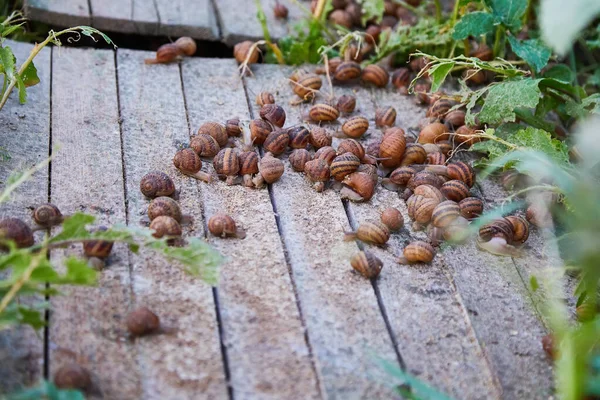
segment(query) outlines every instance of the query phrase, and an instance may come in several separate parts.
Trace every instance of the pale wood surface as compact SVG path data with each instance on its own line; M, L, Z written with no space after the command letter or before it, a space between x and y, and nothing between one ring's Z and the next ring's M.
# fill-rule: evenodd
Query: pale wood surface
M79 25L90 25L91 20L90 15L89 5L87 0L25 0L24 5L26 14L29 19L46 23L62 27L67 27Z
M159 15L160 25L159 33L162 35L167 35L175 37L184 36L190 36L197 39L216 40L219 38L219 34L216 17L212 5L211 0L155 0L156 7Z
M158 34L159 26L159 19L157 11L153 1L143 0L90 0L92 20L92 26L100 30L113 32L132 33L144 35L154 35Z

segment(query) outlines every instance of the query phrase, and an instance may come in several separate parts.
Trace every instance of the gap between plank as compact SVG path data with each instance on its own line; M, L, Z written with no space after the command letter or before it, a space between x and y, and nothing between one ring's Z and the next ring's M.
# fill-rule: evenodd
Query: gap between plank
M94 26L93 11L91 0L87 0L88 8L89 22L90 20L90 26Z
M217 34L217 38L221 38L223 32L222 27L222 25L221 16L216 4L217 0L210 0L211 5L213 9L213 15L214 15L217 28L218 32Z

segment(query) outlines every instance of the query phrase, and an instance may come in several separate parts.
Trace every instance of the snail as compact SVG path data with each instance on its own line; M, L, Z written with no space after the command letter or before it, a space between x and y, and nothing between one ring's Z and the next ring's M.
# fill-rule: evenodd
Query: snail
M408 199L407 204L408 214L410 218L414 220L415 224L414 226L415 230L420 230L422 226L423 226L431 221L433 212L437 206L440 202L434 198L430 198L419 195L414 194Z
M552 334L548 334L548 335L543 336L541 340L543 350L545 351L548 356L552 359L557 359L557 349L556 347L554 338Z
M283 108L276 104L266 104L262 106L259 113L261 118L269 122L275 126L281 128L283 127L286 119L286 114Z
M549 209L546 205L541 203L529 205L526 211L526 220L530 223L540 228L548 228L552 226L552 216Z
M433 165L444 165L446 160L446 158L444 154L440 151L438 152L432 152L428 154L427 155L427 163Z
M261 107L267 104L274 104L275 102L274 96L271 93L267 92L260 92L256 97L256 103Z
M302 126L297 126L288 129L287 132L289 136L289 146L294 149L305 149L309 143L310 135L310 131L306 127Z
M56 205L50 203L46 203L39 206L34 209L33 214L33 218L36 224L42 227L48 228L62 223L65 217L64 217L59 209Z
M70 363L65 365L64 365L55 372L53 380L56 387L60 389L74 389L84 391L88 391L92 386L91 376L87 369L75 363Z
M470 56L478 58L482 61L492 61L494 58L493 51L490 47L483 43L480 43L477 48L471 51Z
M410 85L411 80L411 76L410 72L408 68L400 68L393 72L392 77L392 83L398 90L402 94L408 94L408 88Z
M459 202L466 198L470 196L469 188L463 181L459 180L451 180L441 185L440 190L447 199L452 201Z
M348 152L352 153L358 157L362 161L365 157L365 151L362 145L357 141L353 139L343 139L339 144L337 150L337 154L340 155Z
M160 319L156 314L146 307L140 307L129 313L126 318L126 325L129 332L132 337L138 337L157 332L160 328Z
M309 143L316 149L326 146L331 146L332 142L332 137L327 132L325 128L318 127L314 127L310 132L309 139Z
M246 62L246 58L248 64L252 64L258 62L259 54L258 47L253 45L255 44L251 41L244 41L239 43L234 46L234 57L239 64Z
M224 214L216 214L209 219L208 224L208 230L214 235L221 238L230 237L235 237L243 240L246 236L245 230L237 225L234 219L228 215Z
M434 248L428 243L421 241L415 241L406 246L403 251L403 255L399 257L398 262L399 264L422 263L428 263L432 261L435 254Z
M154 238L173 237L173 238L168 240L167 243L172 244L177 240L173 239L182 235L181 225L174 219L168 216L159 216L152 220L150 225L150 229L154 231L152 235Z
M279 155L283 154L286 150L290 139L289 135L287 131L282 129L275 129L268 135L263 144L264 149L270 152L275 155Z
M454 142L460 144L466 144L467 147L474 143L479 142L481 139L476 132L476 129L473 127L464 125L456 129L454 137Z
M252 181L256 188L261 188L264 186L265 182L269 184L273 183L279 179L283 175L284 171L284 165L282 161L274 157L268 152L259 162L259 173L254 177Z
M314 98L315 92L319 90L322 86L322 82L321 77L315 74L311 73L307 73L298 78L294 84L293 89L294 93L298 95L301 99L306 100L310 100Z
M388 131L397 132L397 133L386 134L381 143L379 149L379 155L381 159L381 165L387 168L394 168L399 166L405 152L406 142L403 131L399 128L392 128Z
M295 149L290 155L288 159L293 169L298 172L304 172L305 164L313 159L311 153L305 149Z
M190 142L190 146L198 156L203 157L213 157L220 151L220 147L216 139L211 136L207 134L201 134L193 137Z
M338 100L337 105L337 109L341 112L347 113L351 113L355 110L356 104L356 99L354 96L348 95L342 95Z
M227 145L229 138L226 130L224 126L216 122L207 122L202 124L198 130L197 135L206 134L214 138L217 142L221 148Z
M328 104L320 103L320 104L313 105L309 111L309 116L312 120L317 122L326 121L332 121L336 120L339 116L339 111L334 107Z
M438 141L446 140L450 137L446 125L438 122L434 122L426 126L420 131L418 139L418 143L424 144L425 143L435 143Z
M460 217L460 209L457 203L451 200L447 200L438 204L434 209L431 216L433 225L439 228L444 228L450 225L456 218Z
M366 118L359 116L354 116L347 120L342 126L342 131L348 136L352 138L359 138L368 130L369 124L368 120Z
M398 168L397 168L390 174L389 181L394 184L398 185L405 186L413 176L417 173L416 169L410 166L403 166Z
M468 220L461 216L460 216L455 219L447 226L443 228L442 232L443 238L447 241L451 243L458 244L464 243L468 239L469 235L469 224Z
M333 160L336 158L337 154L334 148L330 146L325 146L316 151L314 155L313 159L320 159L325 160L328 166L332 164Z
M17 248L24 248L32 246L34 242L33 232L27 224L18 218L6 218L1 220L0 221L0 249L5 250L9 248L4 244L8 241L13 241Z
M376 127L390 127L394 125L396 120L397 113L394 107L389 106L387 107L377 109L375 115Z
M475 181L475 174L473 168L469 165L463 162L458 162L452 163L447 166L447 174L450 179L462 181L470 188L474 185Z
M225 148L220 151L213 159L213 165L215 170L217 174L222 176L226 176L226 181L227 185L232 185L234 182L238 174L240 168L239 163L238 156L235 149L229 148Z
M426 68L429 61L426 57L414 57L409 63L409 67L412 71L417 73Z
M380 66L375 64L371 64L364 68L362 72L361 79L365 82L370 83L378 87L382 88L386 86L389 80L389 73L385 69Z
M328 18L332 24L339 25L347 29L351 29L353 24L352 17L349 13L344 10L337 9L332 11Z
M330 176L330 169L328 163L324 159L316 158L314 160L310 161L305 164L304 171L307 177L314 183L313 188L318 192L322 192L325 188L325 183L329 180Z
M368 44L374 45L378 43L381 32L381 27L375 24L370 24L365 31L366 36L365 38Z
M465 123L465 119L466 113L462 110L452 110L445 115L443 119L444 122L449 128L456 129L464 125Z
M240 168L238 173L243 176L243 180L244 186L249 187L254 187L252 180L253 175L257 174L259 172L258 165L259 159L257 153L253 151L246 151L238 154L238 160Z
M388 207L382 212L381 217L381 222L387 226L390 231L399 231L404 225L404 219L402 215L398 209L392 207Z
M102 260L108 258L113 248L114 242L110 241L102 240L87 240L83 242L83 250L86 257L91 258L96 258ZM102 232L107 230L107 227L102 226L97 229L97 231Z
M163 196L171 196L175 191L175 185L168 175L159 171L153 171L143 176L140 182L140 189L143 195L147 197L152 198Z
M527 241L529 234L529 224L526 219L520 216L508 216L504 218L511 223L513 232L513 243L517 245L521 245Z
M188 56L192 56L196 53L197 49L197 45L195 41L190 37L180 37L180 38L176 40L174 44L178 49L180 53L185 55Z
M423 185L430 185L436 188L440 188L444 182L435 174L427 171L420 171L413 175L407 183L408 188L414 191L418 186Z
M272 127L268 122L261 119L256 119L251 121L249 125L251 134L251 139L253 143L258 145L262 145L268 136L272 131Z
M294 86L294 82L295 83L304 76L311 73L311 72L305 69L301 68L293 71L289 78L291 86Z
M450 100L445 98L440 98L433 103L427 111L426 116L437 119L442 119L450 110L456 103L456 102Z
M350 153L345 153L338 156L334 159L330 165L330 172L331 176L337 181L342 181L345 177L351 173L355 172L361 164L359 159L354 154Z
M499 218L483 226L479 230L479 234L477 240L477 246L482 249L495 255L508 256L520 256L522 252L511 244L513 244L514 234L512 223L505 218Z
M368 279L373 279L377 277L380 273L383 266L383 262L378 258L370 252L366 251L360 251L352 257L350 262L353 269L360 273L364 277Z
M435 247L439 246L442 243L443 239L443 233L444 229L435 227L434 226L430 224L427 229L427 236L431 245Z
M165 44L159 47L157 51L156 50L156 55L154 59L149 58L144 60L145 64L152 64L169 63L179 58L181 51L177 45L172 43L168 43L170 44Z
M200 170L202 166L202 162L198 155L191 149L184 149L177 152L174 157L173 162L174 166L183 174L208 183L212 182L212 176L209 174Z
M277 1L273 9L274 16L279 19L287 19L288 17L288 8L282 4Z
M225 126L226 132L229 137L237 137L241 135L242 131L239 125L240 121L239 118L231 118L233 119L228 119L225 124Z
M375 192L375 188L377 183L377 177L367 173L357 171L346 176L342 182L345 185L340 192L340 194L343 199L347 199L358 202L366 201L370 200Z
M446 157L453 151L454 147L453 143L449 140L443 140L437 142L437 146L438 146L440 152ZM443 164L438 164L441 165Z
M148 207L147 211L148 217L151 221L160 216L168 216L174 219L178 222L181 223L183 217L181 211L179 204L176 201L169 197L157 197L151 201Z
M361 74L361 69L360 65L356 62L352 61L344 61L338 65L334 74L334 78L339 81L346 81L358 78Z
M357 230L344 233L344 241L361 240L361 241L377 245L384 245L389 240L390 232L387 226L380 222L362 222L359 226Z
M474 197L468 197L458 202L461 214L463 217L469 220L477 217L482 214L483 210L483 203L481 199Z
M416 195L420 195L424 197L429 198L435 199L439 203L445 200L444 196L440 190L433 186L424 184L426 185L420 185L415 188L413 193Z
M421 81L415 84L413 90L417 104L428 104L431 102L431 98L428 93L431 88L431 82Z

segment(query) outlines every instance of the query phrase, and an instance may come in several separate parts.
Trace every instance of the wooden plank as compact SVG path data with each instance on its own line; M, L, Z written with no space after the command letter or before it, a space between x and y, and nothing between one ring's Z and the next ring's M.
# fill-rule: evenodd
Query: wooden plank
M116 75L114 65L114 52L64 48L53 54L52 109L52 143L61 146L52 163L51 188L51 200L66 214L81 211L96 215L99 224L107 225L124 222L126 217L118 117ZM64 295L52 298L49 338L51 376L64 364L75 360L92 372L94 384L105 398L129 398L140 397L140 383L133 346L124 339L124 319L130 304L130 273L127 248L116 244L107 266L100 274L97 287L73 287L61 289ZM55 263L60 263L67 253L82 253L81 244L66 250L54 250L51 255Z
M393 398L387 386L390 380L377 365L372 353L396 363L396 357L391 339L377 301L371 282L357 275L350 266L349 257L359 250L354 242L343 242L343 232L350 228L344 208L337 193L331 190L317 194L303 175L293 171L285 160L286 170L281 180L272 185L273 200L279 215L281 230L306 323L321 383L326 397L339 398ZM287 115L287 127L301 122L301 114L307 106L293 107L288 104L293 95L286 80L293 69L269 65L261 65L254 68L255 77L246 79L249 99L254 99L256 93L264 90L273 93L277 102L286 108ZM258 106L252 103L253 115L258 116Z
M365 245L384 262L384 269L376 282L401 354L410 372L456 398L500 398L500 391L496 384L494 375L484 357L459 294L447 275L442 256L437 256L431 265L409 266L399 266L396 262L405 245L416 238L423 239L424 233L413 231L405 202L395 193L378 186L375 196L367 203L347 203L355 225L367 221L378 221L383 210L389 206L401 210L406 223L405 228L396 234L392 234L386 248ZM369 119L370 129L363 137L363 146L382 140L382 132L375 128L375 111L376 107L393 106L397 112L396 125L406 130L417 123L425 115L425 109L416 105L410 97L401 96L390 89L386 90L372 88L340 86L334 88L336 96L353 93L357 98L357 111L352 115L362 115Z
M48 158L50 111L50 49L43 49L36 58L35 62L41 82L27 90L27 103L23 105L19 104L17 90L13 93L0 113L0 125L4 127L4 132L0 146L11 158L0 161L0 179L3 185L12 172L24 171ZM16 327L8 330L0 331L0 386L0 393L11 393L37 382L42 377L44 360L42 330L38 332L39 336L30 327ZM30 208L48 201L48 170L43 168L14 192L9 202L0 204L0 217L18 217L32 225ZM29 44L7 41L4 45L11 48L16 56L18 64L26 59L33 47ZM36 296L32 302L43 302L44 299ZM36 240L40 240L44 233L40 232L36 235Z
M219 38L219 32L213 7L210 0L155 0L160 22L159 34L175 37L186 36L190 36L197 39L211 40L215 40Z
M239 185L230 187L221 181L209 185L201 184L201 192L207 219L219 212L226 212L247 230L246 240L224 239L209 237L210 242L229 259L222 269L219 291L219 302L234 396L245 398L293 398L302 392L302 398L319 398L316 375L311 363L309 350L304 335L304 331L268 191L250 189ZM182 67L185 92L192 133L203 123L209 121L224 121L235 116L248 120L249 114L245 91L234 60L204 59L187 60ZM208 160L210 174L216 174Z
M174 335L158 335L137 341L138 363L142 366L143 392L142 398L155 399L175 398L179 399L196 398L201 393L204 398L222 398L227 396L224 370L220 347L215 307L211 288L196 278L186 275L178 267L150 254L132 255L133 275L133 288L136 306L144 305L154 310L169 325L178 328ZM135 225L145 213L149 201L143 197L139 190L139 183L143 175L153 170L160 170L170 174L180 192L179 202L184 213L193 216L195 222L185 228L185 235L202 237L204 233L202 222L202 207L196 182L177 173L171 159L180 146L189 141L188 130L178 65L145 65L143 59L152 56L149 52L119 50L117 56L118 76L122 124L126 187L129 223Z
M69 27L79 25L90 25L91 20L89 6L87 0L25 0L24 7L26 15L29 19L61 27Z
M263 39L263 32L260 24L257 18L257 9L254 1L248 0L244 1L230 0L219 0L215 2L222 32L221 31L222 40L227 44L232 46L241 41L246 40L259 40ZM262 6L265 12L270 35L275 40L282 38L290 32L293 26L295 21L299 20L307 15L301 9L296 2L289 0L280 0L280 4L284 5L288 8L289 12L288 20L281 20L274 17L273 10L274 2L270 0L261 0ZM308 8L310 3L301 3Z
M157 35L159 26L157 10L152 1L142 0L90 0L91 13L94 27L100 30L145 35Z

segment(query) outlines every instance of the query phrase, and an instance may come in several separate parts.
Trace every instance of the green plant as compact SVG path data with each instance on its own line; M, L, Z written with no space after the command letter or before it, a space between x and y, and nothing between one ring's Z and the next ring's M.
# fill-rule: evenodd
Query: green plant
M66 390L57 388L53 383L46 381L42 381L40 384L32 388L25 389L17 393L6 396L0 397L3 400L41 400L39 399L48 400L84 400L85 398L84 394L76 390Z

